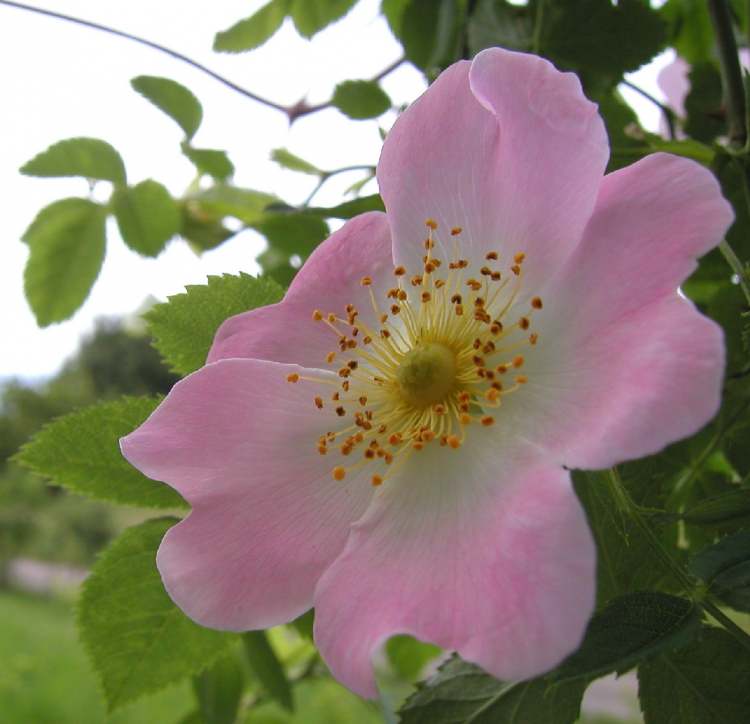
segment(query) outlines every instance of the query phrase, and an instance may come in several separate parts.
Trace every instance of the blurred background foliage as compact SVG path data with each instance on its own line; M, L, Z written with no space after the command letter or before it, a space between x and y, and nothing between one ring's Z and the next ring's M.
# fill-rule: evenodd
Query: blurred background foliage
M603 673L638 668L646 722L674 722L670 708L675 684L663 674L686 665L677 646L703 645L691 654L697 663L706 651L725 682L748 668L748 655L698 621L706 610L747 631L750 500L750 322L750 192L745 91L736 50L747 47L750 29L747 2L612 0L383 0L381 9L405 56L376 77L339 83L325 104L282 106L249 96L294 120L333 107L355 122L376 122L393 104L379 82L400 63L412 63L430 80L451 63L494 45L542 54L560 68L576 72L605 119L612 150L609 171L659 150L695 159L714 171L738 217L724 244L705 257L682 290L726 331L728 359L722 411L703 431L655 456L604 472L576 474L576 488L588 514L600 553L599 612L634 637L617 614L646 610L671 626L662 645L616 656L598 668L578 657L575 692L557 681L551 701L542 697L552 679L529 682L525 702L455 659L414 694L414 683L435 668L437 650L404 637L393 637L379 662L382 701L364 704L329 678L310 640L310 618L257 637L248 634L216 645L209 669L187 649L182 683L108 714L95 679L100 677L110 708L115 708L105 672L91 644L94 673L75 637L68 604L53 593L47 600L0 587L0 718L0 722L241 722L264 724L399 721L413 724L470 721L575 722L584 688ZM263 190L235 186L234 163L222 149L195 148L192 140L204 117L201 102L189 89L166 77L133 77L132 89L176 123L185 135L174 151L188 157L196 171L179 198L154 178L131 185L121 154L103 139L63 139L29 161L20 172L37 177L81 176L109 194L59 200L42 209L23 236L31 251L24 279L27 299L41 327L74 316L96 280L106 250L107 218L113 218L122 240L134 253L155 258L170 243L187 243L198 255L222 244L240 229L253 228L265 237L266 247L257 259L266 280L218 277L146 313L154 343L141 320L103 320L56 377L35 383L6 380L0 392L0 583L13 561L27 558L89 568L98 552L126 529L148 532L154 514L82 497L19 466L12 458L33 435L52 420L92 404L132 396L164 395L177 378L169 369L186 373L198 366L219 321L233 312L276 300L313 249L346 218L383 205L371 184L375 169L366 165L324 170L283 148L267 149L278 165L311 178L307 201L294 205ZM257 49L288 21L307 39L346 15L357 0L274 0L215 35L214 51L237 54ZM633 85L625 76L670 47L684 66L685 96L666 104L635 88L663 114L663 133L646 132L621 91ZM739 722L747 716L748 695L739 685L716 692L716 680L699 676L690 683L719 709L690 701L690 722ZM316 206L316 193L343 170L361 174L337 206ZM636 711L617 713L613 703L610 713L587 709L581 722L639 721ZM692 589L654 551L657 544L685 569ZM459 679L476 695L474 709L455 693ZM644 589L667 597L632 603ZM134 699L156 688L145 683L129 697ZM104 557L97 566L97 576L111 575ZM107 553L115 564L122 535ZM479 714L489 697L492 718ZM79 612L86 639L86 603ZM540 705L554 702L554 714Z

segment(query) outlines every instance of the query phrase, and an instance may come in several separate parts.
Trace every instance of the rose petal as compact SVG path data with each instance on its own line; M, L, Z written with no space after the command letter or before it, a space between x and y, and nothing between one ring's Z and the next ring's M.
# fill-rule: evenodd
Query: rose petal
M392 634L407 633L461 654L501 679L528 678L551 668L578 646L594 604L594 548L584 515L564 470L545 467L502 466L490 447L481 449L479 434L459 453L443 451L413 460L403 474L383 484L388 487L353 529L345 550L322 577L315 592L315 640L334 676L358 694L372 698L376 692L371 660L374 651Z
M396 261L419 269L426 218L438 221L438 256L452 255L451 227L462 227L461 253L479 262L489 248L512 254L521 251L528 253L527 274L534 280L549 267L558 265L577 243L590 214L608 157L607 137L595 105L584 98L576 76L560 73L545 59L495 48L483 51L472 61L453 65L401 116L387 137L378 167L378 178L392 228Z
M371 494L370 482L351 477L346 484L332 480L330 456L321 456L316 449L317 438L334 424L335 414L329 406L317 411L312 397L330 393L330 385L305 381L290 385L285 376L304 368L270 362L234 359L208 365L176 385L149 419L120 443L127 460L151 478L164 481L180 492L194 507L189 516L167 533L156 558L166 589L181 609L204 626L235 630L263 628L290 620L311 607L313 589L319 576L343 548L350 522L362 515Z
M301 268L281 303L260 308L231 317L219 328L208 356L208 362L235 357L253 358L300 364L312 368L324 366L327 352L336 349L337 337L326 325L312 322L312 313L316 308L345 316L345 306L350 303L356 304L366 318L371 314L369 296L359 283L363 276L372 276L378 291L390 279L393 267L390 234L386 217L382 212L370 212L353 218L319 246Z

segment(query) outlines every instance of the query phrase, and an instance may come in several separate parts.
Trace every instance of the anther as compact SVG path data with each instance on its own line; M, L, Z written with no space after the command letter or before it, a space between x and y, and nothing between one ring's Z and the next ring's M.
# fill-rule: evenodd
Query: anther
M425 220L425 225L429 228L434 231L438 228L437 222L433 219L429 218Z
M531 345L535 345L537 343L538 339L538 334L536 333L532 333L529 337L529 341Z
M323 401L321 397L317 396L314 398L314 402L315 406L319 409L323 409Z
M525 253L521 252L514 254L514 262L517 264L522 264L526 257Z
M327 354L326 359L327 363L329 363L329 364L333 362L335 358L335 352L332 351Z
M543 305L542 299L539 296L532 298L531 302L531 306L535 309L542 309Z
M297 373L290 373L286 378L288 382L292 383L296 383L300 380L300 375Z
M489 426L493 425L495 421L494 417L488 415L481 418L481 424L484 426Z
M338 416L344 416L346 413L345 408L342 406L338 406L335 411Z
M525 375L518 375L515 379L515 381L519 384L526 384L528 381L528 377Z
M460 439L456 435L451 435L446 438L446 442L448 446L449 446L453 449L457 449L460 447L461 443Z
M515 368L520 368L524 363L524 357L520 355L519 355L514 358L512 363Z
M518 323L520 328L524 330L528 329L530 325L530 323L529 319L525 317L521 317Z
M498 260L498 253L495 251L491 251L486 254L486 260L490 261L491 260Z
M372 485L376 487L381 485L383 482L383 478L379 475L373 475L371 479L371 481Z
M315 321L320 321L323 319L323 315L321 311L317 309L313 311L312 315L312 319Z
M339 466L333 468L332 475L335 480L340 481L345 478L346 472L344 468Z
M362 286L370 286L372 283L372 278L368 276L363 276L360 282Z
M427 303L431 300L431 296L430 292L424 291L426 292L422 292L421 296L421 300L423 303Z
M513 264L515 265L511 266L511 271L512 271L514 275L519 276L521 271L521 267L517 264Z
M403 276L406 272L406 270L404 266L398 265L400 266L395 267L394 272L393 272L395 276Z
M461 304L462 300L462 296L459 294L455 294L450 299L451 303L456 304Z
M452 236L456 236L460 234L462 231L462 227L457 226L452 228L450 232Z

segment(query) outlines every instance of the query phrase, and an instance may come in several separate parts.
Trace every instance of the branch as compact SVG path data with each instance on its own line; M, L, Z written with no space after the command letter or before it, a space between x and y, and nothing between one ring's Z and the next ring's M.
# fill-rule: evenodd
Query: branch
M668 126L668 132L671 140L676 140L675 125L674 126L675 115L672 109L638 86L627 80L623 79L621 83L632 90L638 93L658 107L662 113Z
M746 110L743 78L729 8L726 0L709 0L709 9L718 47L722 78L726 99L728 115L728 130L730 143L736 147L743 147L747 140Z
M279 111L285 114L289 120L290 124L299 117L320 111L331 106L331 101L310 106L303 100L290 106L286 106L263 97L237 84L193 59L175 50L136 35L105 25L68 15L10 0L0 0L0 5L22 10L64 21L126 39L158 51L184 63L205 74L241 95L269 108ZM375 82L379 81L398 67L406 60L402 57L387 67L371 79Z

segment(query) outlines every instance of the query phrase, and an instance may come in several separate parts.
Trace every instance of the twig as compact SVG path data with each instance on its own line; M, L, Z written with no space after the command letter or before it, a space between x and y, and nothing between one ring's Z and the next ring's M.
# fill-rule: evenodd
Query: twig
M627 80L623 79L621 83L648 100L659 108L663 115L668 127L668 132L671 140L676 140L676 135L674 122L675 118L675 113L670 107L662 103L648 92L638 86Z
M730 142L734 147L744 147L747 140L746 112L744 86L741 67L729 8L726 0L709 0L709 9L718 47L722 79L726 98L728 121L728 133Z
M204 73L234 91L264 106L284 113L291 123L299 117L320 111L331 106L331 101L314 105L309 105L303 100L290 106L286 106L263 97L237 84L184 54L150 40L106 25L45 9L10 0L0 0L0 5L35 13L103 32L132 41L163 53L192 67ZM375 82L379 81L401 65L406 60L402 57L371 78Z
M336 175L346 172L361 170L368 171L370 177L374 176L375 171L375 167L370 165L353 165L329 171L322 172L319 177L319 181L305 200L302 205L304 207L308 207L314 197L326 182L331 178Z

